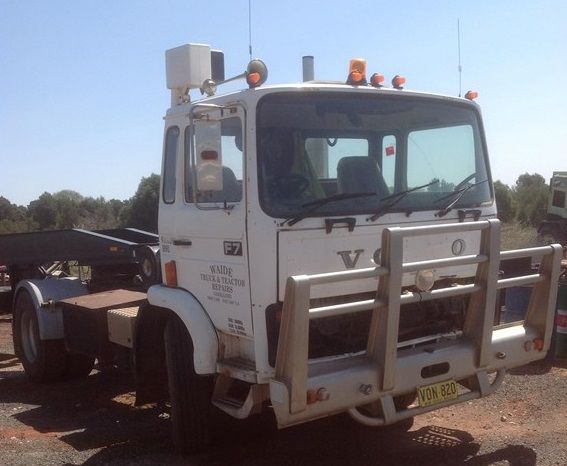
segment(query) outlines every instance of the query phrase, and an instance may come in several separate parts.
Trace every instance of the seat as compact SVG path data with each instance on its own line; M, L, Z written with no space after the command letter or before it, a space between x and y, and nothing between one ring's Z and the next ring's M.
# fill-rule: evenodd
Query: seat
M337 180L339 193L364 193L369 192L376 193L381 197L385 197L390 194L389 190L377 164L375 160L367 156L351 156L340 159L337 168Z

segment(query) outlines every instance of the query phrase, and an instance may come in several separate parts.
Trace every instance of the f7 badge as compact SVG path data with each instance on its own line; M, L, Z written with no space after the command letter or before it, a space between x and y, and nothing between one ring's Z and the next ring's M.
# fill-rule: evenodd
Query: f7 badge
M242 243L239 241L224 241L224 254L230 256L242 256Z

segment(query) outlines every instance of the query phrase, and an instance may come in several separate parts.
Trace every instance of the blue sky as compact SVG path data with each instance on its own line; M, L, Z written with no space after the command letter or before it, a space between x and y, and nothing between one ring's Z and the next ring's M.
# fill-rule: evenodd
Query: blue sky
M113 1L109 0L50 1L0 0L0 195L15 203L26 205L42 193L71 189L87 196L124 199L134 194L141 177L160 170L163 117L170 100L165 84L164 50L189 42L207 43L224 51L227 76L242 73L248 60L248 0L219 0L215 2L166 0ZM300 81L302 55L315 55L315 74L318 79L344 79L350 57L366 57L370 73L378 70L389 78L398 73L407 76L407 88L458 95L457 50L457 18L460 18L463 90L479 90L494 178L511 185L523 172L537 172L549 179L553 170L567 170L567 96L563 82L567 74L567 1L377 1L292 1L275 2L252 0L253 53L269 65L269 84Z

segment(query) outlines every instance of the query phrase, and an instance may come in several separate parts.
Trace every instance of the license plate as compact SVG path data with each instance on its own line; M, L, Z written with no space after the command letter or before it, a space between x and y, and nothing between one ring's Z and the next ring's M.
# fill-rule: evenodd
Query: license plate
M420 407L425 407L437 404L457 398L458 395L456 382L452 380L426 385L418 388L418 397Z

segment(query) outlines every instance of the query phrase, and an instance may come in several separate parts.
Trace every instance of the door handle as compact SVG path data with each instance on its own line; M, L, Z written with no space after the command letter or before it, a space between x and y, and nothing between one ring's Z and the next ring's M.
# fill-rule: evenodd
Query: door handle
M190 246L192 245L192 241L188 240L173 240L173 245L178 246Z

